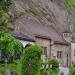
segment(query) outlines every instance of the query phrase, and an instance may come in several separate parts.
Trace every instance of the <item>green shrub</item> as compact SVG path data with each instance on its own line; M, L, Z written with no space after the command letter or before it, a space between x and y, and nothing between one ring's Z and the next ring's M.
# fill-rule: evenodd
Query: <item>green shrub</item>
M70 75L75 75L75 67L70 67Z
M36 45L34 45L27 47L25 50L24 55L23 53L22 64L22 75L40 75L40 72L41 60L42 48L40 46Z
M4 69L2 64L0 64L0 75L2 75L3 69Z
M41 71L40 69L41 75L48 75L48 62L42 62L41 65Z
M51 59L51 61L50 59L48 63L49 65L49 70L48 68L50 75L57 75L59 71L59 62L55 59Z

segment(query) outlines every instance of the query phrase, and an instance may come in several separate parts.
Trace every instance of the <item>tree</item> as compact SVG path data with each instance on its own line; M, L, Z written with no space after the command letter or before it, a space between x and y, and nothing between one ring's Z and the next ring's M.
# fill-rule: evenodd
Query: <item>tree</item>
M0 50L6 53L7 57L8 57L12 56L18 52L22 52L22 45L19 40L18 40L10 34L8 33L0 32Z
M36 45L31 45L33 46L30 46L26 48L22 58L22 64L21 62L22 66L22 75L40 75L40 70L41 60L42 48L40 46Z

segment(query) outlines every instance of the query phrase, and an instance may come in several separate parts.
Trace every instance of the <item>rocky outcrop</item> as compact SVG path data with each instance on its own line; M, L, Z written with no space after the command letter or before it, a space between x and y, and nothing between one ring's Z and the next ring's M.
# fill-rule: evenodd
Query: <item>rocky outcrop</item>
M48 25L52 25L56 28L60 30L62 32L63 31L63 27L65 24L67 20L67 15L66 17L67 11L65 8L63 2L62 4L62 0L58 1L59 0L13 0L13 4L11 5L9 13L12 14L13 13L17 14L21 14L22 16L18 18L26 17L24 18L29 18L40 22L41 23L47 24Z

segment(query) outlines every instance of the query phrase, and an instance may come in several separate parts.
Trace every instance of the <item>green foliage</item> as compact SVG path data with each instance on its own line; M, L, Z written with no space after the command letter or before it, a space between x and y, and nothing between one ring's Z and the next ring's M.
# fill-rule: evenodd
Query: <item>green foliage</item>
M70 75L75 75L75 67L70 67Z
M17 63L16 69L17 75L22 75L21 71L21 67L22 65L20 59Z
M51 59L51 61L50 59L48 63L49 65L49 70L48 68L50 75L58 75L59 69L59 62L55 59Z
M10 0L1 0L0 3L0 31L9 31L9 28L11 31L11 28L9 27L8 18L6 17L8 12L9 6L11 5L12 1Z
M20 41L15 38L10 34L2 32L0 32L0 50L2 50L9 56L13 56L15 53L23 51L22 50L22 44L19 42Z
M7 29L8 23L7 25L7 21L0 19L0 31L5 31L3 30L8 31Z
M22 75L21 72L21 65L20 61L16 61L16 63L11 63L6 66L8 66L8 70L11 72L15 70L17 74L18 75ZM0 75L4 75L2 74L4 70L4 64L0 64Z
M4 69L2 64L0 64L0 75L2 75L3 69Z
M11 0L3 0L1 1L0 2L0 16L1 16L5 15L3 14L7 12L11 3Z
M42 62L41 65L41 71L40 69L41 75L48 75L48 62ZM43 68L43 66L44 66L44 67Z
M75 12L75 0L63 0L68 9L69 9L70 13L72 13L74 16Z
M40 46L36 45L34 45L27 47L25 50L24 55L23 53L22 64L22 75L40 75L40 70L41 60L42 48Z

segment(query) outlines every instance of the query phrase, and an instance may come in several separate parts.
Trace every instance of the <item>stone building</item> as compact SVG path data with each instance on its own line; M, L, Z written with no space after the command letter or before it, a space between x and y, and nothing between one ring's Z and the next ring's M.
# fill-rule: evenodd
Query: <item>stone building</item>
M75 42L72 42L71 45L71 65L75 65Z
M52 58L54 58L58 59L59 63L60 61L60 66L64 66L68 67L70 65L70 61L68 60L70 60L69 49L69 44L67 43L55 43L57 42L53 43L51 47L52 49L51 50L51 54Z
M69 51L70 59L69 59L71 67L73 65L75 65L75 38L74 27L71 27L75 25L68 26L70 25L65 25L64 28L63 37L69 44L70 42Z
M40 23L37 21L31 19L27 19L23 18L24 19L17 20L15 24L16 27L14 28L19 27L19 31L20 29L25 35L26 32L34 37L35 41L35 43L40 45L40 46L44 48L43 51L42 57L43 61L48 61L50 59L54 58L58 59L58 60L60 63L60 65L65 66L69 66L69 57L70 59L69 55L70 57L69 52L69 43L65 41L65 40L61 34L52 26L47 25Z

